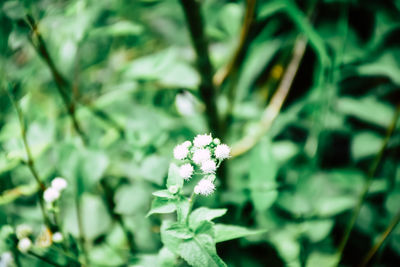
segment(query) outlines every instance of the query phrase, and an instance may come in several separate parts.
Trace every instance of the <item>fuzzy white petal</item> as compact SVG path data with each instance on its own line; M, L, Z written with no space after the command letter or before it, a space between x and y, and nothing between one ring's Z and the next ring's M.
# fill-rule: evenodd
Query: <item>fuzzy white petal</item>
M174 157L179 160L182 160L186 158L189 152L188 147L184 145L180 144L182 145L177 145L174 149Z
M198 149L194 152L193 156L193 160L196 164L200 164L205 161L210 160L211 156L210 150L209 150L205 148L201 148L203 149Z
M52 188L56 189L56 190L60 191L64 190L67 186L68 185L67 181L63 178L59 177L56 177L56 178L52 180L51 184Z
M193 142L194 146L200 148L209 145L212 141L213 140L211 134L208 135L206 134L202 135L198 135L194 138Z
M222 160L230 157L230 147L228 145L224 144L219 144L215 149L214 153L216 158Z
M194 191L197 194L199 194L207 196L211 194L215 191L215 186L210 180L206 179L201 179L198 184L195 186Z
M206 174L215 173L215 172L217 168L216 163L212 160L209 160L202 162L201 166L201 170Z
M49 188L47 188L44 192L43 197L46 202L51 203L49 202L54 202L56 200L60 197L60 192L58 190L51 187Z
M19 241L17 246L19 250L23 253L26 253L32 246L32 241L28 238L24 238L20 240Z
M189 163L185 163L187 164L184 164L180 167L179 172L180 175L183 179L188 180L190 179L192 175L194 170L193 166Z

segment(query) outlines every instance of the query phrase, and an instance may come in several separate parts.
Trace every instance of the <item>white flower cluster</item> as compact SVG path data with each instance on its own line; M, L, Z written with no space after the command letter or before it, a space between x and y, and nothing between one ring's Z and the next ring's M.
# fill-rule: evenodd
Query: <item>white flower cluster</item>
M65 179L60 177L57 177L53 179L51 183L51 186L45 190L43 196L44 200L48 203L52 203L60 198L61 193L67 186L68 185L66 180Z
M20 252L25 253L30 250L30 249L32 246L32 242L30 238L30 235L32 235L32 229L29 225L23 224L16 226L16 235L19 241L18 242L17 247Z
M218 138L214 138L209 134L205 134L201 135L198 135L194 138L193 143L189 141L185 141L184 143L177 145L174 149L174 157L178 160L185 160L187 162L180 166L179 173L182 178L187 181L191 179L192 176L195 172L195 168L200 169L202 174L207 176L200 180L194 189L195 193L207 196L213 193L215 189L214 180L216 171L222 161L230 157L230 148L227 144L222 144Z

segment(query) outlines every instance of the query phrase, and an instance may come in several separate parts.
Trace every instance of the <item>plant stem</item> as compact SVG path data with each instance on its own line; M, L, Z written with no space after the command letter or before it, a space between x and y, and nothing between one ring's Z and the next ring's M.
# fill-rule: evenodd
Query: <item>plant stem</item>
M189 203L188 212L186 219L186 224L188 225L189 220L189 216L192 209L197 196L194 191L193 191L191 195L188 200Z
M239 44L230 62L216 73L213 78L214 83L217 87L221 86L224 82L231 74L235 72L236 69L240 63L240 60L244 53L245 46L250 30L254 18L255 8L257 0L247 0L246 11L245 10L244 21L241 30Z
M180 0L185 16L188 25L191 38L196 54L197 67L201 77L200 88L199 86L200 95L206 107L206 113L208 125L211 131L212 131L218 136L220 136L220 129L218 115L218 111L216 103L216 94L212 79L213 79L213 70L210 59L208 48L208 41L205 35L203 18L201 14L199 1L193 0Z
M82 206L80 202L81 198L77 195L76 200L76 207L77 217L79 236L79 242L83 253L85 266L89 266L89 258L87 249L86 244L86 239L84 234L83 223L82 213L81 206Z
M352 215L346 228L342 238L339 244L337 254L337 264L339 264L344 250L348 241L349 237L354 226L360 211L363 203L368 193L370 187L373 181L373 178L377 170L382 159L390 138L395 130L400 111L400 105L398 105L395 114L389 127L387 130L386 135L381 148L379 152L376 156L368 172L367 176L367 180L359 197L357 204L354 209Z
M41 260L42 261L43 261L51 265L59 267L63 267L65 265L62 265L50 259L36 253L32 251L28 251L30 252L26 253Z
M47 64L53 76L56 86L61 97L63 101L67 111L72 121L74 127L76 131L81 138L86 145L87 140L85 135L76 117L75 110L75 104L72 96L68 93L69 85L65 78L61 74L56 67L49 53L46 45L41 35L38 30L37 25L32 16L28 15L27 14L26 19L27 23L32 31L31 42L33 46L38 53Z
M19 106L9 89L5 89L5 90L11 101L16 111L18 116L18 120L20 125L21 135L26 153L27 157L27 165L37 184L39 189L38 194L39 205L42 213L43 218L45 225L52 231L56 228L51 223L49 218L46 212L43 197L44 192L46 188L39 175L34 162L30 147L28 143L26 126L22 111Z
M293 50L293 55L292 59L289 64L276 92L272 98L269 104L264 111L260 122L259 123L259 127L255 134L246 136L233 145L231 154L233 158L234 157L238 156L250 150L253 146L257 144L258 142L270 128L273 122L279 113L282 106L288 94L296 74L302 58L305 52L307 42L306 38L302 37L298 37Z
M398 212L392 220L389 225L379 238L378 242L369 250L365 257L362 261L359 266L362 267L366 266L373 257L375 254L395 228L399 223L400 221L400 209Z

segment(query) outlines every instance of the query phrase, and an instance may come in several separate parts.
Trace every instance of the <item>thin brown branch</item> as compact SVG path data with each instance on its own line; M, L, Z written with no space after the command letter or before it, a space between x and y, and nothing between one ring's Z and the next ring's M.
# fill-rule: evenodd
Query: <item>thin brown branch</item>
M400 210L399 210L386 229L381 235L376 243L368 252L365 257L362 261L359 266L362 267L367 266L367 265L379 249L395 228L399 223L400 221Z
M298 37L295 44L293 51L293 56L283 76L278 88L276 92L272 98L269 104L264 111L261 119L258 126L258 130L253 134L246 136L240 140L232 146L232 155L233 157L241 155L248 151L254 146L258 143L258 142L270 128L273 122L277 117L286 98L288 94L298 69L302 58L306 49L307 41L304 37Z
M198 71L200 73L201 79L199 90L200 96L206 107L206 115L209 128L218 136L220 132L218 113L216 102L216 92L212 80L213 74L213 70L210 59L208 48L208 41L204 31L204 25L203 18L201 13L199 1L193 0L180 0L185 16L188 25L192 43L196 54L196 59Z
M241 56L243 55L245 46L250 30L252 24L254 19L255 8L257 0L247 0L246 10L245 12L244 21L242 26L238 45L232 58L226 66L217 71L213 78L214 84L217 88L222 85L227 78L236 70L240 62Z
M400 103L397 107L395 114L390 125L387 130L386 135L379 152L376 156L368 172L367 176L367 180L359 197L357 204L354 209L351 217L340 242L338 247L337 256L337 264L339 264L344 250L346 246L351 233L353 228L355 224L363 203L365 200L371 185L373 181L373 178L379 166L390 139L396 127L396 124L399 117L400 111Z

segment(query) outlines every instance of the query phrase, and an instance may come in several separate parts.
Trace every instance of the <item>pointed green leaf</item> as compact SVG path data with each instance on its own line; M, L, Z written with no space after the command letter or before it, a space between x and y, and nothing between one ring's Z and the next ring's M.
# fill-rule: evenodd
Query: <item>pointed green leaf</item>
M193 229L195 230L203 221L210 221L215 218L223 216L227 211L227 209L211 209L203 207L202 207L195 210L190 214L189 219L189 226Z
M217 243L226 241L251 235L266 233L266 230L252 230L242 227L233 225L217 224L214 227L215 236L215 240Z

